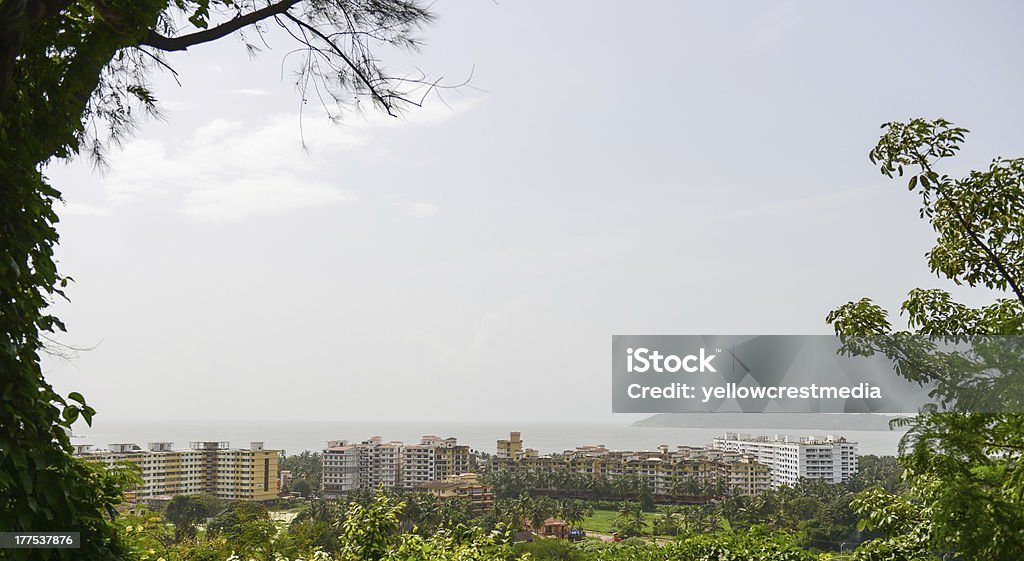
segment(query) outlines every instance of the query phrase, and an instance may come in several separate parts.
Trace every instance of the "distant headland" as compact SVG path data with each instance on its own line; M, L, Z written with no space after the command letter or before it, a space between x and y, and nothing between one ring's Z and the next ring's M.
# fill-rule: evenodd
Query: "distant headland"
M759 431L781 429L806 429L818 432L827 431L870 430L889 431L889 421L899 416L880 414L780 413L660 413L637 421L632 424L638 427L747 429Z

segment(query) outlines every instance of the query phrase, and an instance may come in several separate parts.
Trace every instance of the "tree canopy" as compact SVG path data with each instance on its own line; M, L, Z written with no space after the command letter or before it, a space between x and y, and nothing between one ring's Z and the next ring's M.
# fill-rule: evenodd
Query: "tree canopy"
M936 288L911 290L901 308L910 329L894 329L888 312L867 298L839 306L827 318L843 342L845 352L857 355L883 353L895 362L898 373L911 381L935 383L934 404L903 424L911 424L901 461L910 492L902 496L882 489L871 489L854 501L854 510L863 517L862 527L881 530L886 536L865 544L860 559L922 559L937 551L950 551L967 560L1018 560L1024 552L1024 473L1020 464L1024 450L1021 373L1024 308L1024 158L994 158L988 167L957 178L941 172L940 164L958 153L967 131L943 119L906 121L883 124L884 133L870 157L886 177L909 176L907 187L922 197L920 216L931 224L938 238L926 257L931 271L958 284L989 289L1005 294L989 305L973 308L955 301L948 291ZM944 350L936 341L968 342L967 350Z

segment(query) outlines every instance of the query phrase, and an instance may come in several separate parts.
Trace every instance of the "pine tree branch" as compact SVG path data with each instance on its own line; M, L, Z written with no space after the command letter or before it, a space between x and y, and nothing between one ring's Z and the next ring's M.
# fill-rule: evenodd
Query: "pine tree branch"
M175 37L167 37L151 30L146 38L142 41L141 45L148 46L165 51L181 51L195 45L217 40L250 25L280 14L284 14L302 0L282 0L255 11L240 15L226 22L211 28L186 35Z

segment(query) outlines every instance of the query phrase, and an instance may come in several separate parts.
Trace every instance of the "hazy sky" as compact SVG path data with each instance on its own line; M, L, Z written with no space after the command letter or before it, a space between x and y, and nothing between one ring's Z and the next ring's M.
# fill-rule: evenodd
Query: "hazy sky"
M330 126L309 103L302 124L308 152L301 149L299 96L281 62L292 43L272 33L270 49L252 61L236 39L200 46L168 59L180 73L180 87L165 74L154 82L168 120L148 122L100 176L85 161L51 166L47 173L65 196L59 254L62 271L77 280L57 311L71 329L64 342L93 348L72 361L47 360L48 376L61 391L81 390L104 418L135 419L628 420L610 414L610 346L612 334L715 334L826 333L825 313L847 300L869 295L893 309L913 286L947 286L928 272L923 258L933 234L917 216L918 197L880 175L866 159L884 121L943 116L973 130L953 172L986 165L993 155L1024 155L1024 75L1020 70L1024 5L1017 2L440 2L422 56L389 58L396 72L418 67L456 83L473 71L472 85L399 121L373 114ZM960 291L968 303L983 303L987 295Z

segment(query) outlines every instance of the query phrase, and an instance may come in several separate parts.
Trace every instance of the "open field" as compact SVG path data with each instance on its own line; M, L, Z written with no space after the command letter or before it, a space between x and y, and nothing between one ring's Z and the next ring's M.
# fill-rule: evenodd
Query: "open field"
M582 524L583 529L589 531L609 534L613 532L612 526L613 522L618 515L617 511L609 510L594 510L593 515L585 519ZM649 530L654 514L645 512L643 516L648 525L647 529Z

